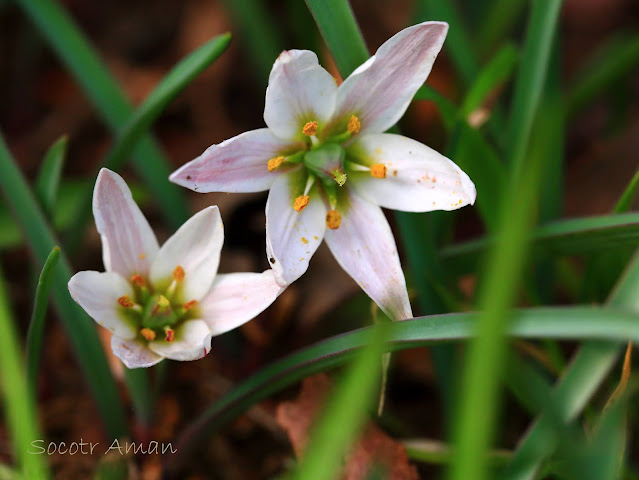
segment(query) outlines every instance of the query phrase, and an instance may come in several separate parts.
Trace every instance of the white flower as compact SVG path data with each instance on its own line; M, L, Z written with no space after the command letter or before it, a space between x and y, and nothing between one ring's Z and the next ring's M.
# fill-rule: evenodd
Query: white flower
M97 228L102 241L105 272L83 271L73 276L68 285L72 297L95 321L113 333L112 350L128 368L149 367L166 358L177 360L194 360L205 356L210 349L211 336L226 332L250 320L270 305L281 291L271 270L260 273L216 274L224 237L223 224L217 207L208 207L192 217L160 248L155 236L143 214L133 200L130 191L122 178L111 170L101 169L94 189L93 208Z
M324 238L339 263L392 319L412 317L404 278L392 232L380 207L413 212L456 209L474 202L476 195L474 184L464 172L450 160L421 143L399 135L383 133L401 118L418 88L424 83L447 34L448 24L440 22L427 22L404 29L383 44L375 55L357 69L338 87L333 77L318 64L317 56L312 51L294 50L283 52L273 65L266 94L264 118L268 127L247 132L213 146L171 175L172 181L198 192L252 192L270 189L266 210L267 254L281 286L296 281L307 269L311 257Z

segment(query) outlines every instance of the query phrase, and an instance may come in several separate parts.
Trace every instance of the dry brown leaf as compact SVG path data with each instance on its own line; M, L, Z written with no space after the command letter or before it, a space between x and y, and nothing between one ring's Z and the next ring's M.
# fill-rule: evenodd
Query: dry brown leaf
M393 480L415 480L419 479L416 468L409 463L404 446L390 437L373 423L369 421L349 456L342 476L343 480L365 480L370 469L374 465L382 467L386 470L386 478ZM296 454L300 458L308 441L309 431L323 404L326 397L332 386L331 380L324 373L304 379L301 392L295 401L281 403L277 409L277 421L287 433Z

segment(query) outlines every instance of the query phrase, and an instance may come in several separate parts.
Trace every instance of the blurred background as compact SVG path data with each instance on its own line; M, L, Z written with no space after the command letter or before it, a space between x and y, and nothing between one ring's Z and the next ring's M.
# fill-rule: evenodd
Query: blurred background
M303 48L317 51L321 62L335 77L339 76L305 3L300 0L155 0L113 0L106 2L68 0L60 2L89 38L132 103L139 104L177 61L214 36L229 31L234 35L230 48L171 103L152 128L174 170L209 147L244 131L262 127L265 88L272 63L282 49ZM33 181L46 151L62 135L68 136L68 150L54 223L62 237L73 226L83 185L93 184L97 167L113 142L112 134L74 79L52 51L30 19L12 1L0 0L0 126L24 174ZM189 420L237 382L267 363L316 340L371 323L371 303L322 245L312 261L308 273L288 289L269 310L236 331L214 339L212 353L202 361L186 364L170 363L160 397L158 420L147 437L168 443ZM636 63L586 103L572 103L564 135L565 163L561 178L546 179L551 183L560 182L563 195L557 217L576 217L610 212L636 170L639 158L639 77ZM275 419L276 404L295 395L297 386L258 405L201 447L185 478L241 479L274 477L287 468L293 456L289 440ZM38 406L47 440L110 443L62 328L53 312L49 314L38 392ZM565 0L560 18L561 82L567 98L585 69L596 70L600 58L635 34L639 25L639 3L634 0ZM444 405L435 380L429 350L419 348L396 353L391 370L386 412L381 424L398 436L444 438ZM214 203L221 208L226 236L220 272L261 271L267 268L264 243L264 208L267 194L197 194L184 190L192 213ZM499 1L453 1L464 23L450 28L469 37L483 63L507 42L520 43L525 30L528 1L504 2L503 18L486 18L486 11ZM0 260L9 284L11 298L22 334L27 329L35 284L27 250L6 205L0 204ZM430 20L427 0L352 0L351 5L371 52L396 32L417 21ZM400 124L403 133L444 153L449 138L436 106L430 101L414 102ZM444 46L427 83L455 104L460 103L468 85L458 59L452 57ZM161 242L172 233L153 195L144 189L134 171L128 167L121 172L130 184ZM100 241L92 222L80 246L68 252L75 270L102 270ZM103 457L87 455L49 457L57 478L87 478ZM515 402L507 399L501 420L500 445L512 448L529 418ZM449 214L455 223L449 243L472 239L485 231L476 209L468 208ZM461 309L471 306L475 282L474 273L455 278ZM150 456L136 461L142 478L158 478L160 458ZM11 451L5 426L0 423L0 463L10 463ZM551 295L553 304L573 302L571 289L557 288ZM423 478L437 478L437 467L419 464ZM503 102L512 86L510 82L494 93L494 102ZM118 360L110 362L118 378L123 377ZM424 313L414 304L415 315ZM580 262L573 265L579 275Z

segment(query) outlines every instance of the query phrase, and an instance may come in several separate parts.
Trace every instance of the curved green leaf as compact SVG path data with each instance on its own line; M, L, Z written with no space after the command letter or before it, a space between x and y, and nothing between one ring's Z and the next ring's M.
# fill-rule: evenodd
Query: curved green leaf
M195 441L216 431L258 402L305 377L343 364L368 343L371 330L380 327L376 326L353 331L321 341L273 363L254 374L225 395L188 427L176 442L177 454L167 459L167 466L174 474L182 458ZM634 314L619 309L586 307L560 307L514 311L508 334L514 337L530 338L579 339L594 339L639 342L639 323ZM393 323L382 327L388 329L385 344L385 351L396 351L473 338L476 313L458 313L417 318Z
M68 138L64 135L50 147L45 156L38 175L35 186L35 193L43 209L49 218L52 216L55 210L59 186L60 186L61 176L67 150Z

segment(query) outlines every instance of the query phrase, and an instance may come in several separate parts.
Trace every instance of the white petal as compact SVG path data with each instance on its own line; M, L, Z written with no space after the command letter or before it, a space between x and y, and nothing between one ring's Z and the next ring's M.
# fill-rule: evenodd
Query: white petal
M339 228L326 231L325 238L326 242L339 264L363 289L391 319L398 320L412 317L404 276L400 263L395 241L389 225L380 207L366 201L353 194L349 194L349 207L340 211L342 218Z
M114 272L81 271L75 274L68 283L68 288L71 296L97 323L116 335L125 339L135 338L137 331L135 322L127 318L126 310L117 303L120 296L129 295L133 300L134 292L129 282Z
M235 328L254 318L264 310L272 303L282 290L275 280L273 270L268 270L261 273L244 273L222 274L217 276L210 291L199 305L204 321L208 324L212 335L219 335Z
M155 365L165 358L157 354L152 351L144 345L137 341L133 340L126 340L113 335L111 341L111 345L114 355L122 361L126 367L131 369L136 368L146 368Z
M274 64L269 79L269 83L266 93L264 119L269 128L280 138L288 139L303 138L302 129L306 122L317 121L320 130L330 118L334 110L337 88L335 80L326 70L319 65L316 54L306 50L291 50L282 52Z
M151 266L151 282L156 290L160 292L164 291L173 280L173 273L177 266L181 266L185 274L179 300L186 302L203 298L211 286L217 272L224 235L223 224L217 206L211 206L197 213L181 226L175 234L169 238L159 251L155 260Z
M326 226L325 224L326 208L316 185L309 192L310 201L304 209L298 213L293 207L296 196L303 194L306 175L303 170L299 170L277 179L270 191L266 206L266 239L267 257L275 274L275 278L281 286L285 286L295 281L307 270L310 260L322 240Z
M103 167L99 173L94 190L93 199L93 211L97 229L101 236L105 269L119 274L128 279L132 274L148 275L149 267L158 250L157 240L146 219L132 198L130 190L122 178L117 174Z
M425 22L404 29L382 44L374 56L352 73L340 86L337 93L337 103L334 117L344 122L353 114L358 116L361 123L360 133L369 132L374 133L383 132L397 122L404 113L418 88L424 83L443 44L449 25L443 22Z
M370 134L362 137L348 151L348 157L364 165L383 164L387 167L386 178L375 178L367 172L349 172L349 181L360 196L382 207L403 211L422 212L437 210L453 210L474 203L476 196L475 186L468 176L453 162L436 151L412 139L394 134Z
M188 320L175 329L175 341L169 342L162 339L149 342L149 348L157 354L174 360L185 361L197 360L207 355L211 347L211 335L207 324L201 320Z
M267 168L268 160L278 156L293 153L302 148L303 144L281 140L266 128L246 132L216 145L211 146L199 157L184 165L170 176L170 181L200 193L215 192L227 192L231 193L263 191L269 189L274 180L285 169L281 168L269 173Z

